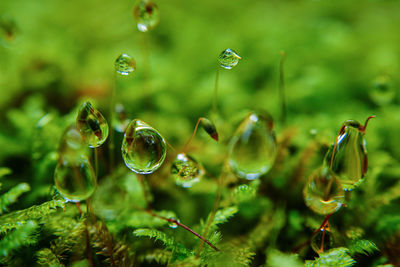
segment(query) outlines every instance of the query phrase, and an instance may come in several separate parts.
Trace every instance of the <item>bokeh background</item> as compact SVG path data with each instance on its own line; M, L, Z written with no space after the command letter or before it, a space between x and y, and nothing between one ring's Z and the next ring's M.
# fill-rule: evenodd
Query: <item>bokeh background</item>
M214 174L218 174L226 152L226 142L247 110L265 109L275 118L278 141L287 129L296 129L291 139L290 151L295 159L313 139L328 145L333 141L343 121L353 119L363 122L370 114L377 117L371 121L366 135L370 157L370 167L375 173L374 183L364 193L376 186L383 194L396 184L400 173L400 110L399 106L400 40L400 2L395 0L337 1L302 0L298 1L258 0L203 1L165 0L157 1L160 11L160 22L156 28L146 33L138 32L132 12L135 1L75 0L1 0L0 7L0 165L11 168L15 179L4 183L5 190L22 181L37 185L18 207L26 207L46 199L53 178L54 154L62 131L54 129L41 139L53 141L35 143L37 122L46 114L72 121L77 107L82 100L91 99L107 118L111 89L116 87L116 100L124 105L130 119L140 118L156 128L177 149L181 148L190 136L198 116L210 116L218 54L226 48L232 48L243 58L234 69L220 71L218 107L220 112L218 126L222 142L217 145L201 131L192 144L191 153ZM173 203L166 201L170 186L159 190L155 207L174 209L189 223L196 222L200 213L204 218L214 202L211 194L182 204L175 198ZM137 70L128 77L114 76L114 61L123 52L135 57ZM282 50L287 55L284 67L287 114L287 124L280 122L279 71ZM287 171L279 176L281 180L272 180L272 188L284 191L289 182L285 179ZM286 235L280 248L288 248L291 239L301 232L301 227ZM47 154L48 164L38 166L34 161ZM397 200L389 210L389 215L400 211L400 205ZM46 151L34 156L35 146L46 147ZM157 176L150 178L150 184L157 188L158 183ZM300 203L293 209L297 212L308 209ZM247 232L239 227L232 227L231 231ZM191 212L200 205L199 214ZM206 189L200 189L198 194L204 194Z

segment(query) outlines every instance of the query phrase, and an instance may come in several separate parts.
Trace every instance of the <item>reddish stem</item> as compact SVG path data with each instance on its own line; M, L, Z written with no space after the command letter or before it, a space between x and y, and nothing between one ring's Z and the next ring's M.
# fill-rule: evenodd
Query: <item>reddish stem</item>
M369 121L371 118L375 118L375 116L373 115L371 116L369 116L366 120L364 126L360 126L359 129L360 132L365 133L366 129L367 126Z
M156 217L165 220L169 222L177 225L190 232L206 243L212 248L216 251L221 251L216 247L210 242L199 234L194 231L185 225L176 220L172 218L167 218L159 215L149 210L143 210L147 213L154 217Z
M202 119L203 118L199 118L195 126L195 128L192 135L187 142L184 147L182 151L184 153L185 153L187 149L189 144L190 144L194 137L197 131L199 125Z

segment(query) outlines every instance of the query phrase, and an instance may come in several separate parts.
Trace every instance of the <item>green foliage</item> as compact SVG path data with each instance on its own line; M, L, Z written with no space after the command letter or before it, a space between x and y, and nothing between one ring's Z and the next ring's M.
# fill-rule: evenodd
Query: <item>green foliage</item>
M301 267L305 265L302 262L296 254L288 254L281 252L278 250L269 250L271 251L267 251L267 256L266 267L278 267L282 266L289 267Z
M4 237L2 239L0 242L0 255L5 259L14 251L24 246L30 246L36 244L37 240L37 235L36 231L38 227L37 223L31 221L27 221L24 225L20 227L15 229Z
M8 211L7 206L11 205L11 204L15 203L19 196L24 193L30 191L30 186L26 183L21 183L11 189L7 192L0 196L0 215Z
M379 251L379 249L376 244L371 241L367 240L355 240L350 244L349 249L349 251L351 255L358 254L356 253L367 255L367 256L374 253L374 252Z
M346 248L340 247L342 248L336 248L320 254L318 258L313 261L306 261L305 267L309 267L342 267L353 266L356 262L351 258L349 254L349 250Z
M55 254L48 248L46 248L39 250L36 254L37 259L37 263L39 266L48 267L53 267L64 266L59 260Z

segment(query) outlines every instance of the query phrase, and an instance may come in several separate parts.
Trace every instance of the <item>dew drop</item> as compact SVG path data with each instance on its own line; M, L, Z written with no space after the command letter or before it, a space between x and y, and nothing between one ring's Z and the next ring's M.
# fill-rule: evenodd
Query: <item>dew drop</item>
M220 53L218 60L220 64L220 66L226 69L231 69L236 66L241 58L235 51L229 48Z
M174 222L169 222L168 225L170 228L175 229L178 227L178 224ZM180 222L180 220L173 217L169 218L175 220L178 222Z
M273 165L276 157L277 149L275 135L273 129L273 119L267 114L256 113L254 112L246 116L237 129L229 144L229 163L232 169L239 177L248 179L250 180L258 178L269 171Z
M328 151L325 157L324 163L325 167L330 168L339 179L342 185L344 190L351 190L359 185L363 180L364 175L367 171L368 165L367 152L365 134L365 129L369 119L374 116L370 116L367 120L364 126L363 126L358 122L354 120L349 120L345 122L340 130L335 142Z
M138 119L135 119L129 123L124 136L121 149L122 151L122 156L127 167L133 171L140 174L150 174L157 170L162 164L166 155L166 143L163 137L153 128L144 122Z
M76 125L81 134L83 139L89 146L93 148L101 146L104 143L108 136L109 130L108 124L102 114L96 109L92 106L90 102L85 101L79 110L76 121Z
M136 69L136 62L133 57L130 56L126 54L121 54L115 61L115 70L118 74L125 75L129 75L135 71Z
M201 177L204 175L204 171L197 161L190 156L189 156L184 153L180 153L173 162L171 168L171 173L175 180L177 185L187 188L189 188L200 181Z
M304 200L306 204L310 209L319 214L324 215L330 214L337 211L343 205L344 201L344 191L339 180L333 174L328 168L319 168L312 173L308 180L308 181L303 190L303 194Z
M390 78L388 75L381 75L375 79L374 83L369 93L369 94L371 98L377 105L381 106L386 105L392 102L395 97L396 93Z
M326 228L324 228L312 236L311 241L311 246L314 251L319 254L330 249L334 247L334 241L332 232Z
M60 157L66 158L66 160L71 161L79 160L83 156L88 157L90 153L89 149L83 140L82 136L77 128L74 125L67 128L62 136L59 148L59 153Z
M130 121L127 118L126 112L124 107L122 104L118 103L117 103L115 107L115 109L113 123L115 130L121 133L124 133Z
M159 11L158 7L155 2L154 2L150 0L139 0L137 4L134 6L133 13L134 18L136 21L138 30L142 32L146 32L149 30L153 29L158 24L159 20Z
M63 196L65 198L70 201L75 202L81 201L86 199L92 195L95 189L96 185L96 176L92 167L87 157L82 157L78 160L69 160L63 157L58 164L55 170L54 177L55 185L57 189Z

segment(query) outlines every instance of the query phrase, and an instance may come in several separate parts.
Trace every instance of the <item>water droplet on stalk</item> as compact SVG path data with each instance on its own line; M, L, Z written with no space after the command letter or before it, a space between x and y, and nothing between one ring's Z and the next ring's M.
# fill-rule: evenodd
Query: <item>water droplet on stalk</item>
M319 254L332 248L333 248L334 244L333 233L332 235L331 231L326 228L323 228L314 235L313 236L311 240L311 246L314 251Z
M140 174L150 174L157 170L162 164L166 155L166 143L163 137L153 128L144 122L136 118L135 120L131 121L126 130L122 144L122 156L127 167L133 171Z
M375 117L371 115L366 121L364 126L354 120L349 120L344 123L339 132L334 144L331 146L326 155L324 163L326 168L330 168L339 179L345 191L346 190L351 190L359 185L367 171L368 165L367 150L366 145L365 132L367 124L370 118Z
M236 66L241 58L235 51L229 48L220 53L218 60L220 64L220 66L226 69L231 69Z
M178 224L174 222L169 222L168 225L170 228L175 229L178 227ZM178 222L180 222L180 220L173 217L169 219L173 219L177 221Z
M256 113L254 112L246 116L239 126L231 140L229 146L229 163L233 171L240 177L245 178L250 180L258 178L269 171L272 167L276 158L277 148L275 136L273 129L273 119L267 114Z
M186 188L192 187L195 184L199 182L201 178L204 174L204 170L193 158L189 156L184 153L180 153L173 162L171 168L171 172L176 182L176 184Z
M123 75L129 75L135 71L136 69L136 62L133 57L130 56L126 54L122 54L116 59L115 64L115 71L120 74Z
M142 32L146 32L149 30L153 29L158 24L159 20L159 11L158 7L155 2L154 2L150 0L139 0L137 4L135 6L133 12L134 19L136 20L138 30Z
M310 209L319 214L324 215L330 214L337 211L343 205L344 201L344 191L339 180L334 175L328 168L320 168L312 173L308 181L303 190L303 196L306 204Z
M63 196L65 198L70 201L75 202L81 201L86 199L92 195L95 189L96 185L96 176L92 167L87 157L82 157L78 160L69 160L65 158L61 158L55 170L54 177L55 184L57 189Z
M79 130L81 135L82 135L83 139L89 146L93 148L101 146L104 143L108 136L109 130L108 124L102 114L96 109L92 106L90 102L85 101L79 110L76 121L76 125Z

